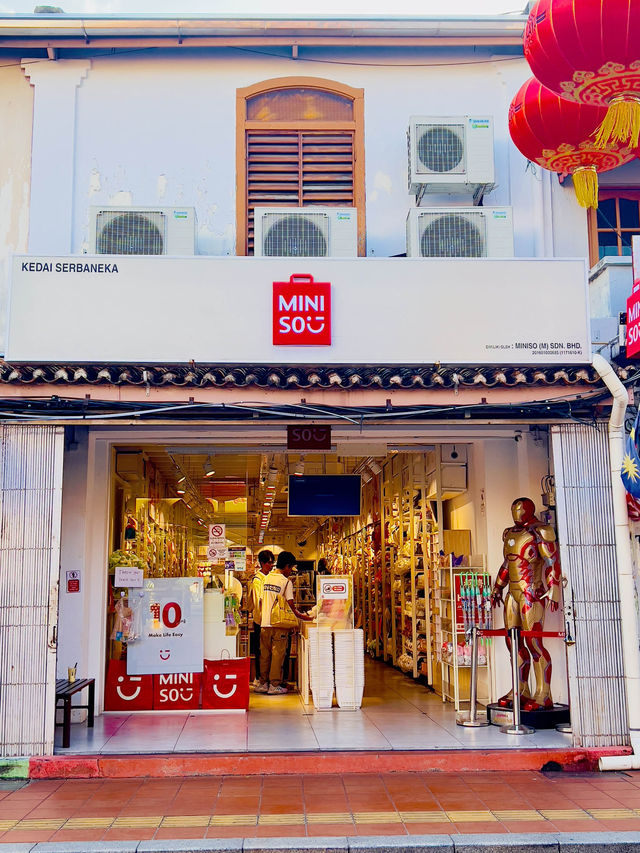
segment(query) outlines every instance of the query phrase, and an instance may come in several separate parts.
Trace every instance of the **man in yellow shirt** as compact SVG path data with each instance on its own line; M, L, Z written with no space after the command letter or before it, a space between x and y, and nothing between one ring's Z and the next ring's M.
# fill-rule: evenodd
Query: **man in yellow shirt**
M260 641L261 645L260 683L254 688L256 692L272 695L287 694L287 688L282 682L283 678L282 671L289 636L290 628L272 624L272 611L279 598L283 599L297 619L310 621L310 617L297 610L294 604L293 586L289 578L296 565L295 557L292 552L282 551L278 556L275 569L263 580Z
M258 553L259 566L251 581L249 588L249 598L248 609L252 611L253 625L251 644L251 650L254 656L255 666L255 677L254 686L259 685L260 667L260 642L261 620L261 605L264 580L274 567L275 557L272 551L265 549Z

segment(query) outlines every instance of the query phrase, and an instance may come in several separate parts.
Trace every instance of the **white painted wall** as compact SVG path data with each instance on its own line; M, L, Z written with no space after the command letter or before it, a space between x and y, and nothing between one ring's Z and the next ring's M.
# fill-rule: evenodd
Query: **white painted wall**
M121 203L137 205L195 204L199 221L198 252L205 254L234 253L236 89L268 78L301 74L333 79L365 90L365 135L368 252L380 257L405 251L405 217L412 200L407 191L406 128L410 114L452 115L485 114L494 115L497 188L486 199L486 204L516 204L516 255L523 256L553 254L541 235L549 223L536 199L540 192L540 173L533 174L509 140L506 119L509 102L529 71L523 59L440 51L425 58L424 53L404 52L396 66L378 53L343 55L337 63L254 56L244 52L223 52L208 56L135 55L92 58L90 71L77 88L72 252L87 248L89 204ZM562 232L585 228L580 211L562 218ZM576 205L569 192L553 181L552 193L570 197L570 213ZM448 204L466 204L469 199L446 198ZM432 197L436 205L443 197Z
M0 88L0 115L9 118L3 122L3 131L0 135L0 354L4 350L6 314L6 305L11 265L9 261L12 252L26 252L28 243L29 201L31 169L30 158L33 105L33 92L19 65L4 64L2 70L2 84Z
M91 642L87 643L84 631L86 609L85 604L91 582L90 570L85 561L87 498L88 429L76 428L72 440L67 436L64 463L62 501L62 535L61 540L57 678L67 678L67 667L77 664L78 677L90 677L94 675L89 663L88 656ZM66 572L71 570L80 572L80 591L76 593L67 593ZM99 631L91 630L90 636L97 634L101 639L106 629L103 624Z

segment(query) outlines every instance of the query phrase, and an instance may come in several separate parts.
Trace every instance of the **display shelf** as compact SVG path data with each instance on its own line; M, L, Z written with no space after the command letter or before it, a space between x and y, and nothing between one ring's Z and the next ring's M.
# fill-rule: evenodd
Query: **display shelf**
M491 583L485 567L484 555L455 555L454 551L441 559L438 571L438 588L434 597L438 604L439 614L435 631L440 667L442 701L452 701L457 712L462 704L469 701L471 653L470 636L471 627L492 628L492 612L490 600ZM479 670L485 673L483 681L488 691L490 659L487 645L483 642L479 648Z

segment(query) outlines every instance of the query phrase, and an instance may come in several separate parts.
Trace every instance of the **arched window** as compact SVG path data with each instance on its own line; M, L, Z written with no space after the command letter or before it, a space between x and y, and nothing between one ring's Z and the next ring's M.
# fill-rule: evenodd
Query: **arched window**
M269 80L237 91L237 254L253 254L254 224L253 207L345 206L358 208L358 254L365 255L363 112L363 91L323 79L296 77Z

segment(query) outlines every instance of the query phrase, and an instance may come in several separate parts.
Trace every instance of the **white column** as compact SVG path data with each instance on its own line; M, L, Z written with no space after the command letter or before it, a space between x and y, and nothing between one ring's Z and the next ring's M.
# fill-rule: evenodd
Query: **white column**
M90 60L66 60L52 61L23 59L22 64L25 75L34 87L34 111L33 120L29 239L28 248L30 253L45 255L65 255L71 253L76 115L76 91L90 69Z

